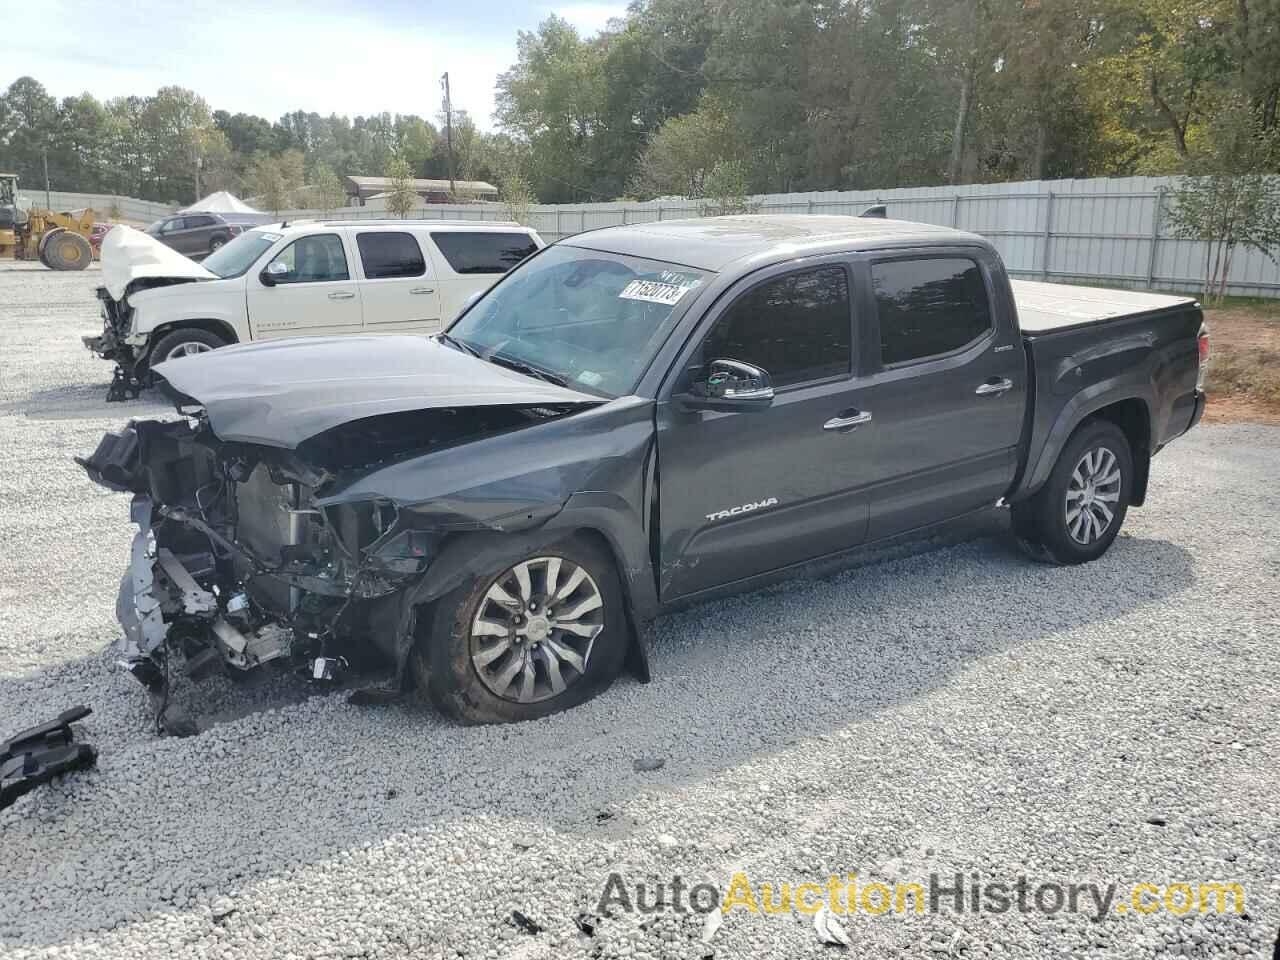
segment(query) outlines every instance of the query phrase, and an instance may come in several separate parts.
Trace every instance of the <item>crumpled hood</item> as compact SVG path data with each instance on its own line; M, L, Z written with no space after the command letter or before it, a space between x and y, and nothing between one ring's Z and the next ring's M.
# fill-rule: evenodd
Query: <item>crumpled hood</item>
M428 338L416 336L342 336L270 341L234 346L159 364L153 369L167 380L169 387L203 405L214 434L224 442L245 442L292 449L310 437L345 423L385 414L429 409L510 405L599 404L600 398L532 378L469 355Z
M194 281L199 280L218 279L217 275L180 253L173 250L151 236L128 226L120 225L110 229L103 240L101 250L102 273L104 284L111 296L118 301L124 300L130 284L137 280L157 278Z

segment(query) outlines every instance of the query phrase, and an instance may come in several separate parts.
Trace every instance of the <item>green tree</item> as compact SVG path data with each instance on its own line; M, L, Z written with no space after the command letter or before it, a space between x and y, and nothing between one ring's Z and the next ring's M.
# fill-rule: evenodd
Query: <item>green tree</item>
M327 214L343 206L346 194L342 182L332 168L322 162L315 165L311 180L312 190L309 199L311 205Z
M1224 297L1236 249L1253 249L1280 264L1280 182L1271 172L1280 158L1280 131L1267 130L1251 105L1238 100L1212 120L1204 146L1193 151L1189 165L1190 173L1174 191L1168 216L1175 236L1203 241L1205 246L1203 298L1208 302L1220 303Z
M609 188L601 183L601 172L593 157L594 138L598 131L604 102L605 82L600 44L582 40L575 28L562 18L552 15L533 33L521 31L517 39L518 63L497 78L497 114L502 128L526 141L530 146L532 183L538 194L554 202L585 199L604 199Z
M519 172L512 170L499 178L499 185L500 194L508 219L527 225L530 208L537 200L531 185Z
M397 153L392 155L387 162L383 175L390 181L387 193L386 207L388 211L401 218L406 218L419 202L411 167L406 159Z
M703 206L702 216L716 215L723 216L750 213L755 206L748 201L748 175L747 166L741 159L723 159L716 163L705 179L705 195L713 201L714 207Z
M252 200L259 206L275 214L294 205L296 193L303 184L304 159L300 151L288 150L278 155L260 154L252 160L247 178L247 183Z
M713 97L705 97L696 110L683 116L670 119L651 137L637 164L636 172L629 186L631 193L643 198L668 195L696 198L706 196L706 180L718 163L733 156L736 150L735 133L731 120L723 105Z

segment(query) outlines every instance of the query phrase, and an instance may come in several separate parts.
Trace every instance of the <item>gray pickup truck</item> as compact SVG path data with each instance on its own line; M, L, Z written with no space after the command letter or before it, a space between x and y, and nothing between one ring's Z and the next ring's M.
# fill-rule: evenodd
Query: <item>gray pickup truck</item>
M137 535L118 601L124 658L163 705L171 657L196 674L290 666L315 678L377 660L395 667L396 692L421 687L444 712L466 722L521 721L573 706L604 690L625 665L647 677L640 627L671 607L828 566L861 547L995 507L1011 507L1015 532L1037 558L1066 565L1097 559L1113 542L1129 507L1144 503L1151 457L1201 418L1208 341L1198 304L1187 298L1010 281L992 244L970 233L885 219L776 216L665 222L587 232L544 249L512 271L437 337L352 337L263 342L159 365L184 419L133 421L81 462L95 482L132 493ZM173 731L188 721L170 712L160 718Z

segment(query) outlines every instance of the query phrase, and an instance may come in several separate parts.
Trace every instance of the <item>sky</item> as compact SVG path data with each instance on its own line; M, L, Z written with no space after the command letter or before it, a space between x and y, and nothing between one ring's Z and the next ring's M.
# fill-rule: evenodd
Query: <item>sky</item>
M516 0L470 4L449 0L374 0L359 5L344 0L168 0L132 0L122 4L60 0L11 3L6 14L5 55L0 61L0 91L22 75L33 75L57 98L88 92L102 100L128 94L147 95L174 84L195 90L215 109L256 114L272 121L292 110L345 114L412 113L432 119L441 107L440 75L449 71L454 108L468 110L482 129L493 129L494 86L497 76L515 62L518 30L532 30L553 11L575 25L584 36L602 30L611 18L625 15L625 2L565 3Z

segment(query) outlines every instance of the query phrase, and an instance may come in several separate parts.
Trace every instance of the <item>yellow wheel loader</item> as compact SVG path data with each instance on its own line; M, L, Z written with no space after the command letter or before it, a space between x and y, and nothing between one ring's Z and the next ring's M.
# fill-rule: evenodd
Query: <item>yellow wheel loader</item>
M92 262L91 231L97 214L91 209L86 209L78 217L39 208L25 209L19 206L17 194L18 175L0 173L0 259L38 260L53 270L83 270Z

